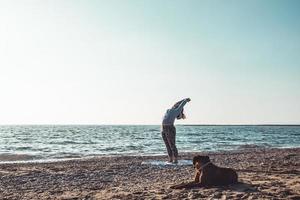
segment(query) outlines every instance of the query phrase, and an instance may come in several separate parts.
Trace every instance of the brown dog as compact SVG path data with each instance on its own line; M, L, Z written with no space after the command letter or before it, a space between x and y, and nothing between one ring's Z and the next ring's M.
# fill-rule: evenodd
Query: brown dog
M222 168L215 165L211 163L209 157L207 156L195 156L193 159L193 163L195 170L195 178L193 182L180 184L178 185L171 186L172 189L192 188L195 187L212 186L216 186L227 185L237 183L238 179L238 175L237 174L233 169L227 168Z

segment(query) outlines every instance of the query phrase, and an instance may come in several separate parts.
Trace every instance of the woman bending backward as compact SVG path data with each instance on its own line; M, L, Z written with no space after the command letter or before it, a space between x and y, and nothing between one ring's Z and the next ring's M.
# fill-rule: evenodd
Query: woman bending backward
M190 98L186 98L174 104L172 108L167 110L163 118L162 125L162 137L166 146L169 158L169 162L172 162L177 163L178 161L178 153L175 142L176 133L176 129L174 125L175 118L176 119L185 119L185 114L184 116L183 108L186 103L190 101Z

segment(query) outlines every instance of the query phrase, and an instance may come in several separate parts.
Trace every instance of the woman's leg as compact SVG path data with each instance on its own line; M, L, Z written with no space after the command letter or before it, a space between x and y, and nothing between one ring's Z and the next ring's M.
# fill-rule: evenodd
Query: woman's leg
M177 163L178 155L178 151L176 145L176 130L175 126L171 126L170 128L169 126L169 129L167 133L167 139L172 153L173 159L174 162Z
M167 129L163 127L162 130L162 137L166 147L169 158L169 162L172 162L173 161L172 152L170 145L167 138L167 131L169 130L165 130Z

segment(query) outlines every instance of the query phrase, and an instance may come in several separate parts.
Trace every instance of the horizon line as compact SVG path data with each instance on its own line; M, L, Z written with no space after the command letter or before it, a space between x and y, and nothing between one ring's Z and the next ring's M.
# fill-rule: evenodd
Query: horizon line
M23 124L22 123L18 124L0 124L0 126L153 126L161 126L161 124L108 124L110 123L104 124L84 123L83 124L77 123L79 124L72 123L68 124L68 123L63 124L58 123L48 124L31 124L27 123ZM175 124L173 125L182 126L300 126L300 122L299 124L289 123L268 123L240 124L229 124L231 123L225 124L219 123L213 124L215 123L202 124L198 123L200 124Z

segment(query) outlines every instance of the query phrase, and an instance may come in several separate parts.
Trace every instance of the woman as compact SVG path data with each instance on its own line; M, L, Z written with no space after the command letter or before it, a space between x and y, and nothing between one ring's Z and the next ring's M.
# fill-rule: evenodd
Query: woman
M175 142L176 133L176 129L174 125L175 118L180 119L184 119L186 118L183 111L183 108L186 103L190 101L190 98L186 98L174 104L172 108L167 110L164 116L162 124L162 137L166 146L169 158L169 162L172 162L177 163L178 161L178 153Z

